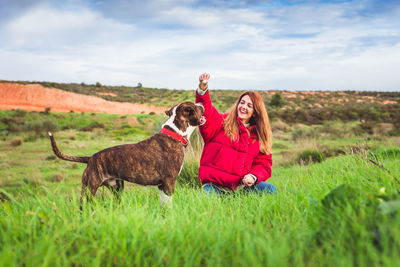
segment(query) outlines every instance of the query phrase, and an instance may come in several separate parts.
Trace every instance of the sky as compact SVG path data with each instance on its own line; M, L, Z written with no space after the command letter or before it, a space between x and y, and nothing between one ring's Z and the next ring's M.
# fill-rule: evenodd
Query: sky
M358 1L322 0L296 1L228 0L148 0L0 0L0 79L7 80L42 81L77 83L135 86L140 83L147 87L175 89L196 89L199 75L204 72L212 74L208 85L213 89L264 90L345 90L400 91L400 0L387 1L365 0Z

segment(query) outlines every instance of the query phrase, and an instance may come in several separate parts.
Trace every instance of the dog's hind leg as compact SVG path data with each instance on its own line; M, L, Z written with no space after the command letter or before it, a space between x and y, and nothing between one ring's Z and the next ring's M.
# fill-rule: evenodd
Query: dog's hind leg
M98 177L96 177L96 172L88 166L85 170L82 176L82 188L80 202L80 208L82 211L82 207L83 197L86 196L87 202L90 202L95 195L97 191L97 190L101 184ZM89 193L87 189L89 189L90 193Z
M89 178L87 174L87 169L86 167L82 176L82 186L80 200L80 205L79 207L81 211L82 209L83 197L86 196L87 201L89 200L88 197L87 187L88 185L88 180Z

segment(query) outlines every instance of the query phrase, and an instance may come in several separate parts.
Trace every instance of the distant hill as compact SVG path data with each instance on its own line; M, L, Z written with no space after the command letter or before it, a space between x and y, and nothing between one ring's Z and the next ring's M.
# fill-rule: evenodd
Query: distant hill
M108 101L100 97L80 94L69 92L63 90L52 88L46 88L39 84L30 84L8 83L1 82L0 85L0 110L20 109L30 111L42 111L46 110L56 112L68 112L72 111L77 112L103 113L120 114L159 113L163 113L166 109L158 106L133 103L117 102Z
M352 120L389 122L400 125L400 92L380 92L358 91L282 91L273 90L269 91L258 91L264 100L270 117L274 120L278 118L289 123L298 122L311 124L318 123L328 120L333 120L352 121ZM0 83L31 84L39 84L45 87L58 89L79 94L99 97L108 101L121 102L125 102L163 107L169 107L179 102L186 101L194 101L195 94L193 90L176 90L140 87L116 86L106 86L99 83L95 84L87 84L43 82L0 81ZM216 108L221 112L226 112L234 103L242 91L234 90L220 90L211 88L211 98Z

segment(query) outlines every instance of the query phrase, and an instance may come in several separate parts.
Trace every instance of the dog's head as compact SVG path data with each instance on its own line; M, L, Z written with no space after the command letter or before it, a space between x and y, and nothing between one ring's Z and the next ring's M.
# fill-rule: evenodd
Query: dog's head
M195 104L191 102L184 102L174 106L170 109L164 112L171 118L168 121L172 123L165 124L173 128L170 124L172 124L183 133L187 132L188 128L194 127L198 126L202 124L204 120L202 117L204 110L203 106L200 104Z

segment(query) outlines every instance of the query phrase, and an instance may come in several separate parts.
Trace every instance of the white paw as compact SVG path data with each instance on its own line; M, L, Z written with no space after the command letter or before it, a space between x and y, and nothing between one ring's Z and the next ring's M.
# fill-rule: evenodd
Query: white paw
M165 194L161 189L160 192L160 202L161 206L164 206L168 208L172 208L173 206L172 196L169 196Z

